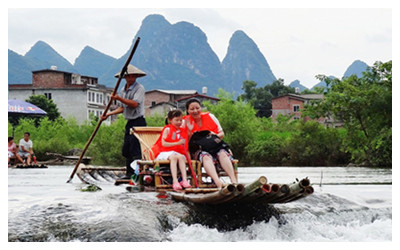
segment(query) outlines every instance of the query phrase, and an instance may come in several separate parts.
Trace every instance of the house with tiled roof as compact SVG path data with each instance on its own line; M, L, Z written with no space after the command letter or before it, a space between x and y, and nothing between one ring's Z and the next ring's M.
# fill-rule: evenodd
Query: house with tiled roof
M44 95L55 103L63 118L73 117L80 123L82 123L90 118L90 114L100 117L110 99L110 95L113 89L108 88L98 83L98 78L94 77L81 75L74 73L56 70L58 69L53 66L49 69L38 70L32 72L32 84L8 84L8 99L14 99L26 100L33 95Z
M301 112L306 104L311 104L312 101L319 100L323 100L324 96L323 94L294 94L290 93L285 95L273 98L272 101L272 118L275 119L279 114L284 115L290 115L293 117L290 119L295 120L300 119L302 116L302 112ZM324 124L328 126L337 127L342 126L342 122L336 121L331 117L321 117L316 119L319 123ZM306 117L302 117L306 120L310 120L312 118Z

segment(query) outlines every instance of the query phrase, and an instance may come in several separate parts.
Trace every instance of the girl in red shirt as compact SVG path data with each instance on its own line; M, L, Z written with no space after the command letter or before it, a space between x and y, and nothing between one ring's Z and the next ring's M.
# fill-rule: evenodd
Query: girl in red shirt
M169 160L171 173L173 180L173 188L175 191L182 190L182 188L191 188L191 185L187 181L185 149L186 135L185 137L180 128L182 124L182 119L183 115L181 110L173 110L168 113L167 120L168 118L168 123L163 129L161 133L160 137L155 144L152 149L155 154L156 160ZM177 176L177 169L178 165L181 173L182 180L183 181L179 182Z

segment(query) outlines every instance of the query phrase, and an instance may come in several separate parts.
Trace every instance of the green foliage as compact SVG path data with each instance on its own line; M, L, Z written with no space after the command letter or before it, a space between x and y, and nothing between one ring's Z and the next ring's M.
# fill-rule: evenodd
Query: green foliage
M306 89L301 92L301 94L321 94L325 92L325 88L324 87L320 87L316 86L313 89L313 90Z
M283 132L276 132L271 130L260 134L253 142L246 147L246 150L249 157L249 163L253 165L261 165L265 166L270 165L280 165L285 161L287 156L284 150L287 140L291 133Z
M56 105L52 100L48 100L44 95L33 95L26 99L25 101L33 104L45 111L47 112L47 116L46 117L52 121L54 121L57 119L61 118L60 114ZM34 124L35 126L39 126L39 122L40 124L42 118L32 117L20 115L16 116L9 116L8 119L9 123L10 123L15 126L19 125L20 119L29 119L34 120Z
M56 105L53 101L46 98L46 96L42 95L32 95L25 101L31 103L37 106L43 110L47 112L47 117L51 120L53 121L59 118L60 116L60 114Z
M245 93L238 97L238 100L242 100L252 105L257 112L257 117L270 117L272 113L272 98L295 92L294 88L289 87L284 85L284 79L278 79L271 84L260 88L256 88L257 84L256 82L247 80L243 82L242 89Z
M85 187L82 187L80 190L83 192L92 192L101 191L102 189L98 186L94 184L91 184Z
M262 100L268 105L268 99L277 94L287 93L283 85L283 81L278 81L270 87L256 88L257 83L248 80L242 85L246 92L235 102L232 94L219 90L220 103L213 105L209 102L203 103L207 109L217 117L225 132L225 141L230 145L235 157L240 160L241 165L309 165L313 166L322 165L346 165L351 161L355 163L367 162L375 166L391 166L392 145L391 70L391 62L376 64L360 78L352 76L341 80L337 79L324 79L331 87L326 91L324 102L317 102L308 106L303 114L317 118L323 116L331 115L344 122L344 128L330 128L313 121L292 120L290 116L278 115L275 121L259 114L259 110ZM15 139L16 143L22 138L24 132L30 132L34 146L34 150L39 160L47 160L46 152L51 152L63 154L74 148L83 149L98 122L94 116L91 121L78 125L75 119L65 119L58 118L54 120L44 117L36 125L33 120L25 118L20 120L20 124L15 129ZM117 120L109 125L102 125L85 155L93 157L94 164L105 165L124 165L125 161L121 152L126 121L121 114ZM165 126L165 115L146 116L147 126ZM8 133L13 132L9 121Z
M163 115L159 114L155 114L151 116L146 116L146 120L147 126L160 127L164 127L165 125L165 121L167 114Z
M244 90L244 94L238 97L238 100L241 100L248 103L257 111L256 115L259 117L269 117L272 113L271 108L272 110L272 105L271 101L273 96L264 88L256 88L257 84L256 82L247 80L243 82L242 90Z
M268 91L273 97L277 97L285 95L289 93L295 93L295 89L284 85L284 81L283 79L279 79L275 81L272 84L268 85L267 85L263 88Z
M318 166L331 165L341 163L345 163L349 158L341 149L341 145L342 139L337 129L322 126L318 122L310 120L311 121L302 121L295 124L296 128L291 137L290 137L286 146L287 153L290 158L290 161L302 166Z
M331 86L326 93L324 102L307 107L306 114L315 117L327 116L332 115L337 119L344 122L344 126L347 130L347 135L343 142L347 151L351 153L353 159L356 163L365 162L370 165L387 166L391 166L392 162L391 154L392 142L392 61L386 63L376 62L373 67L364 72L361 79L354 75L340 80L336 78L332 79L322 76L321 79Z
M30 119L26 118L21 119L19 124L15 130L15 141L18 145L19 140L22 139L25 132L30 132L31 135L30 138L33 142L33 146L35 154L38 159L45 160L49 158L46 154L46 152L55 152L59 153L64 154L71 148L71 143L67 134L61 131L68 125L64 120L59 118L54 121L51 121L46 117L40 119L38 126L35 126L35 120Z
M125 159L122 155L122 148L125 129L126 122L122 115L118 115L117 120L112 123L108 126L101 126L92 142L92 144L88 150L88 154L93 157L93 163L101 165L125 165Z
M224 139L230 146L236 158L246 160L247 156L245 149L247 145L252 142L260 126L259 120L255 116L255 111L250 104L247 104L242 101L233 101L233 96L226 92L220 89L218 97L221 99L217 105L212 105L208 102L203 103L211 113L212 113L218 118L225 133L225 137Z

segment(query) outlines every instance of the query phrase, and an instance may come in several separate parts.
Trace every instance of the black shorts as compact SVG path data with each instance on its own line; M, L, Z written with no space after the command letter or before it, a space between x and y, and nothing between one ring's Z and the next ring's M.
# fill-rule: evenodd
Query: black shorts
M129 120L128 121L125 127L125 133L123 146L122 150L122 154L125 158L132 159L141 159L141 156L142 157L140 144L138 140L134 135L130 134L130 129L133 127L147 126L145 118L142 116L135 119Z

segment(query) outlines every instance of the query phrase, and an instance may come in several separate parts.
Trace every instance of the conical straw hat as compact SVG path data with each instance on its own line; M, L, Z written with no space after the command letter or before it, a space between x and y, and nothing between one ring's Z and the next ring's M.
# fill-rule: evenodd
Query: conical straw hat
M137 75L137 77L142 77L146 75L146 73L134 66L130 64L129 64L127 68L127 73L126 71L125 75ZM114 76L117 78L119 77L121 72L119 72Z

